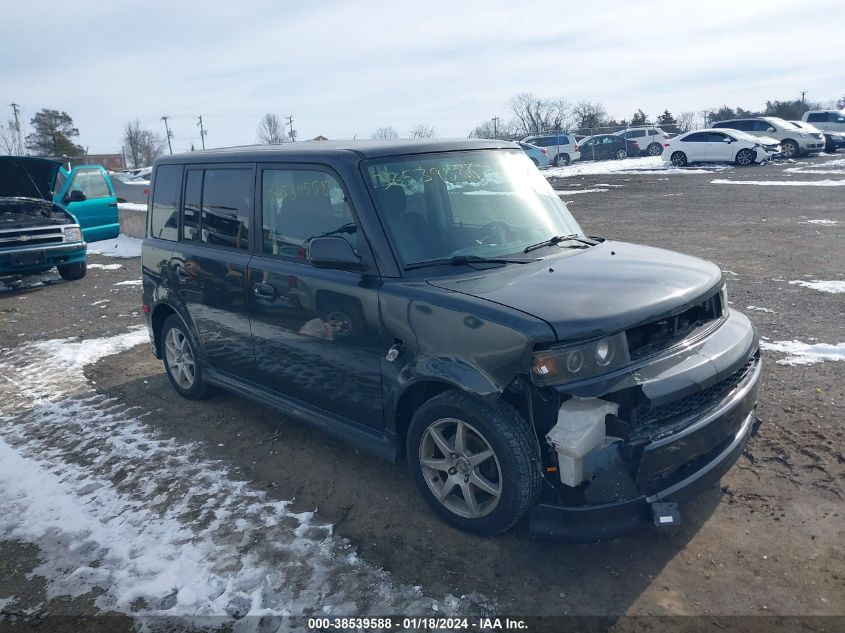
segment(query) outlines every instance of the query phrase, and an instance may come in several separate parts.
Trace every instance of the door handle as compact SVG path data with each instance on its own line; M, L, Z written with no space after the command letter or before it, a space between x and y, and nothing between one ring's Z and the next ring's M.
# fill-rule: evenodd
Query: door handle
M253 291L255 296L264 299L274 299L276 294L275 288L269 284L261 282L255 284Z
M108 207L116 208L118 207L118 203L116 202L112 203L109 203Z

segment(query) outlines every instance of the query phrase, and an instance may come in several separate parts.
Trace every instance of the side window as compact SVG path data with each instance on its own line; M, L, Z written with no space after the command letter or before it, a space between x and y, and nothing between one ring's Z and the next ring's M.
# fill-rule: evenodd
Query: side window
M708 142L708 133L704 132L698 132L689 135L684 138L682 142Z
M715 132L710 132L709 135L708 142L724 142L726 138L726 134Z
M57 174L56 182L54 188L54 194L59 193L62 189L65 183L66 179L66 175L60 170Z
M841 123L845 122L845 116L838 113L833 112L828 114L828 122L834 122Z
M630 138L640 138L646 136L646 131L644 130L637 130L632 132L631 133Z
M189 170L187 174L184 203L182 230L182 239L188 241L200 241L200 205L202 188L203 170Z
M150 237L174 241L178 240L178 215L182 176L182 165L164 165L157 168L155 179L155 187L152 198L150 225Z
M263 252L294 260L305 261L306 248L312 238L327 236L341 236L356 248L358 229L342 188L336 178L327 172L314 170L264 169L262 173L262 234Z
M824 113L812 113L808 114L807 121L812 123L813 122L825 122L828 118L828 114ZM835 120L834 118L829 120Z
M559 138L559 144L562 145L567 145L571 142L568 136L562 135Z
M253 178L251 169L206 169L204 175L201 202L200 233L202 242L242 249L249 249L248 235L249 217L252 206Z
M760 120L751 122L753 125L752 130L758 132L765 132L769 130L769 128L774 127L769 123L765 121Z
M77 189L83 192L88 200L106 197L111 195L108 185L103 174L98 170L92 169L79 171L75 174L73 182L71 186L71 190Z

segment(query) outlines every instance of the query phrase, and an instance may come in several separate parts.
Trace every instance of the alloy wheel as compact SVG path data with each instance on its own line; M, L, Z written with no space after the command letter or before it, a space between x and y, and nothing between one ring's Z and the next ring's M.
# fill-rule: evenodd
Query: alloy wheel
M496 508L502 495L503 483L500 464L491 445L477 429L462 420L451 418L443 418L432 423L423 434L419 448L419 462L425 480L435 499L452 512L462 517L476 519L486 516Z
M188 390L193 386L195 379L195 362L189 341L183 332L176 328L170 328L165 341L165 354L168 368L173 378L180 388Z
M736 161L739 165L744 166L750 165L753 161L753 155L751 151L747 149L743 149L737 154Z
M671 157L671 161L674 166L679 167L684 167L687 163L687 159L685 155L681 152L675 152Z
M617 151L616 155L617 159L624 159L627 157L627 153L625 149L621 149Z

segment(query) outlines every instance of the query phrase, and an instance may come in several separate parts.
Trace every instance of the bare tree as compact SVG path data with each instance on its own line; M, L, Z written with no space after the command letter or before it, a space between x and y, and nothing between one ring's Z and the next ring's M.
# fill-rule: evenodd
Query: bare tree
M586 129L599 128L607 122L608 116L605 107L600 103L596 102L582 101L577 104L573 110L577 129Z
M259 141L263 143L273 144L286 142L288 139L284 129L284 125L279 117L275 114L267 113L261 119L257 132Z
M130 121L125 124L122 144L125 148L132 167L138 167L143 166L141 163L141 136L143 131L139 119L136 118L134 121Z
M469 134L469 138L496 139L513 140L511 139L522 138L526 135L515 131L513 122L506 123L499 121L495 124L492 119L483 122L474 128Z
M434 128L424 123L420 123L413 126L410 131L410 138L417 139L432 138L435 136L435 132Z
M699 113L688 111L680 113L676 118L676 125L681 133L685 133L697 128L700 117Z
M572 109L564 99L547 99L539 97L531 93L522 93L512 97L509 103L515 118L512 124L515 133L522 136L543 134L568 130L573 121Z
M165 140L151 131L145 129L141 131L139 143L139 156L141 160L141 165L136 164L133 166L151 166L155 159L164 153Z
M377 139L398 139L399 135L396 129L392 126L385 126L377 128L372 134L370 138Z

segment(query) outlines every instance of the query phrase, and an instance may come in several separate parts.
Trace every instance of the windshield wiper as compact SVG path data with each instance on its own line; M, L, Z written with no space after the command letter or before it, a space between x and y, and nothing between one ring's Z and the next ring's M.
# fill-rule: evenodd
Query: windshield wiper
M425 260L411 263L405 266L403 270L410 270L418 268L443 265L464 265L480 263L498 263L505 264L509 263L524 264L538 261L534 259L490 258L472 255L458 255L450 257Z
M553 246L565 241L576 241L588 246L594 246L598 243L584 236L576 234L569 234L571 235L554 236L545 241L530 245L523 249L523 252L527 253L540 248L548 246ZM571 247L576 248L576 246Z

